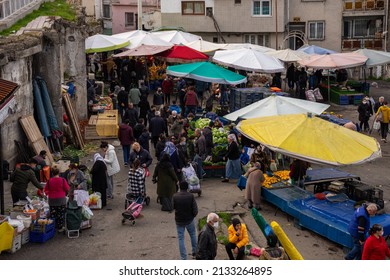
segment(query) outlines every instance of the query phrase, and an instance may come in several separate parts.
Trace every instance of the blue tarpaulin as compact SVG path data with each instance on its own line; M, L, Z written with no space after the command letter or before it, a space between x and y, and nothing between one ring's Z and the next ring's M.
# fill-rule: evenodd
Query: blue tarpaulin
M47 138L47 137L51 136L46 114L42 99L41 92L40 88L36 79L34 79L33 82L33 87L34 103L35 111L37 116L40 129L41 133L42 133L43 137Z
M50 128L51 131L55 130L59 130L58 122L53 109L50 97L48 92L46 83L44 79L40 77L36 77L36 80L39 86L43 105L45 111L47 116L48 124Z

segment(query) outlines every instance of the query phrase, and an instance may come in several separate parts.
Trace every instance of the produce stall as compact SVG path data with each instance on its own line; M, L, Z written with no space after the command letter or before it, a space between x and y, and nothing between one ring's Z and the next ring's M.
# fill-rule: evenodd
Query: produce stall
M356 202L347 196L364 198L365 201L380 202L380 193L375 187L363 188L362 183L358 184L351 182L357 182L358 176L332 168L327 168L323 169L308 170L305 185L318 185L327 186L326 189L322 189L324 197L318 196L312 192L291 185L288 181L284 180L268 181L272 185L262 186L262 197L267 201L273 204L278 208L295 218L297 224L303 227L311 230L331 240L346 247L351 248L353 244L352 239L348 232L348 225L354 213ZM384 226L384 235L390 235L390 214L381 214L371 217L371 224L378 223ZM343 187L332 182L345 182Z

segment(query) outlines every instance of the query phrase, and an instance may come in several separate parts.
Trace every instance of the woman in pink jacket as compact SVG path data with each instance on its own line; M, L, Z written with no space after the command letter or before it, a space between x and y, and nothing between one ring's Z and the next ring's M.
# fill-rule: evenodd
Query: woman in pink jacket
M64 223L66 207L66 197L68 192L70 188L67 182L64 178L59 177L59 170L55 165L52 170L53 177L49 179L45 186L44 191L48 197L48 201L50 208L50 216L55 219L56 227L59 232L62 232L64 229Z

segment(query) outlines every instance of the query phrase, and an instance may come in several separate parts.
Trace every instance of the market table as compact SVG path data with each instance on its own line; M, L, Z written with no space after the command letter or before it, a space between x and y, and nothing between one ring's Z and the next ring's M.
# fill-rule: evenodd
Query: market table
M96 131L99 136L117 136L119 127L118 124L118 110L107 110L103 112L105 113L98 114L98 116L96 124Z

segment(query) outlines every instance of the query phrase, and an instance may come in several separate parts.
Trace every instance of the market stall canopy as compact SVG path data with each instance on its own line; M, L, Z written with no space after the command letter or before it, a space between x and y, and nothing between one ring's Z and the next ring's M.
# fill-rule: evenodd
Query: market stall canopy
M222 49L228 44L219 44L206 41L202 39L198 39L198 40L188 43L184 44L184 45L203 53L207 53L215 51L221 49Z
M123 48L129 45L129 43L130 43L128 39L116 38L111 36L99 34L91 36L85 39L85 52L88 53L92 53L105 52Z
M276 58L270 56L261 52L251 49L247 49L243 48L245 49L227 50L216 51L212 59L213 61L223 65L232 67L236 69L266 73L272 73L283 72L285 69L281 61Z
M294 50L288 49L283 49L285 50L271 51L266 53L266 54L279 59L280 60L284 62L295 62L303 59L309 57L309 54L306 53L301 51Z
M172 48L173 44L164 40L163 40L151 33L143 33L145 34L140 34L136 36L131 37L131 41L130 45L127 46L126 49L133 49L138 47L142 45L155 46L168 46Z
M313 55L307 58L297 61L300 65L316 69L338 69L349 68L363 65L367 61L367 57L365 56L354 53L332 53L334 54Z
M214 83L235 85L237 84L244 83L247 81L246 77L214 64L210 62L195 62L197 63L184 64L172 66L167 66L167 74L179 77L189 78L201 81Z
M160 57L164 60L168 62L175 63L186 63L203 61L207 61L209 57L206 55L189 47L181 45L176 45L171 48L158 55Z
M200 36L186 32L177 30L167 30L169 31L165 31L153 32L153 34L161 39L176 45L189 43L197 40L202 39Z
M279 152L288 156L301 159L308 162L338 166L364 163L375 159L381 157L381 149L379 144L376 139L322 119L317 117L312 117L305 114L293 114L258 118L240 121L237 128L242 134L251 139L264 145L274 151Z
M155 46L143 45L138 46L138 47L131 49L125 51L114 55L114 57L119 57L138 56L149 56L160 53L167 50L171 48L170 46Z
M270 51L274 51L276 50L268 47L253 44L247 43L230 43L232 44L228 44L222 49L229 50L246 49L250 49L265 53L266 52Z
M390 53L388 52L380 51L369 49L360 49L353 52L357 54L362 55L368 58L365 64L365 66L370 67L374 66L390 64Z
M328 54L333 54L338 52L331 50L314 45L305 45L298 49L298 51L302 51L308 54L321 54L319 55Z
M245 119L249 119L268 116L283 115L290 114L307 113L320 114L331 106L327 104L318 103L294 98L279 96L273 93L272 95L238 110L228 114L223 117L235 122L238 118Z
M115 34L110 37L113 37L123 39L129 39L129 40L133 37L139 36L142 35L148 34L149 32L141 30L135 30L131 31Z

